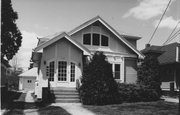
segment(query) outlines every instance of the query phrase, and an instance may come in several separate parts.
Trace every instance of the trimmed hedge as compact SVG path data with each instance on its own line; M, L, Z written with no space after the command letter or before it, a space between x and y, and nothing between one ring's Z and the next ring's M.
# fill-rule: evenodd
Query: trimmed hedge
M149 101L156 101L160 99L160 98L158 94L155 89L150 89L142 85L132 84L118 83L118 90L120 97L123 101L124 102L134 102Z

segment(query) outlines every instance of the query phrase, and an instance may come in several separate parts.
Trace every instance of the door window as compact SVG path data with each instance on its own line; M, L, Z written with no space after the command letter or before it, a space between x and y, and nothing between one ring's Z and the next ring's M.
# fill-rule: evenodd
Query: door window
M65 61L59 61L58 64L58 81L66 81L67 79L67 62Z

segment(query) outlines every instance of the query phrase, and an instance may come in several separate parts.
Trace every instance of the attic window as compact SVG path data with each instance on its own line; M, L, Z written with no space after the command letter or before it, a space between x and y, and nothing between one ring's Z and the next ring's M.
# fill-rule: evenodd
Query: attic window
M88 34L84 34L83 37L83 44L87 45L91 45L91 34L89 32Z
M100 44L100 35L98 34L93 34L93 45L95 45L99 46Z
M101 46L108 46L108 37L103 35L101 35Z

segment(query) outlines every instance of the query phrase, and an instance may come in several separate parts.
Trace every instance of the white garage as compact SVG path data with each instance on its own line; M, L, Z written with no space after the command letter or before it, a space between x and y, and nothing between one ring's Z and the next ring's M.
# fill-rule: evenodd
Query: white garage
M37 68L35 67L31 69L26 71L23 73L19 75L19 90L35 90L35 83L37 75Z

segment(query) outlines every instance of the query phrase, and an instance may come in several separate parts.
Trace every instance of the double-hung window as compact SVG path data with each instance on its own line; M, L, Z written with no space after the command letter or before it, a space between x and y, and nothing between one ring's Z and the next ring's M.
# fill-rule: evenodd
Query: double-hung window
M114 79L120 79L121 75L121 64L111 64L113 75Z

